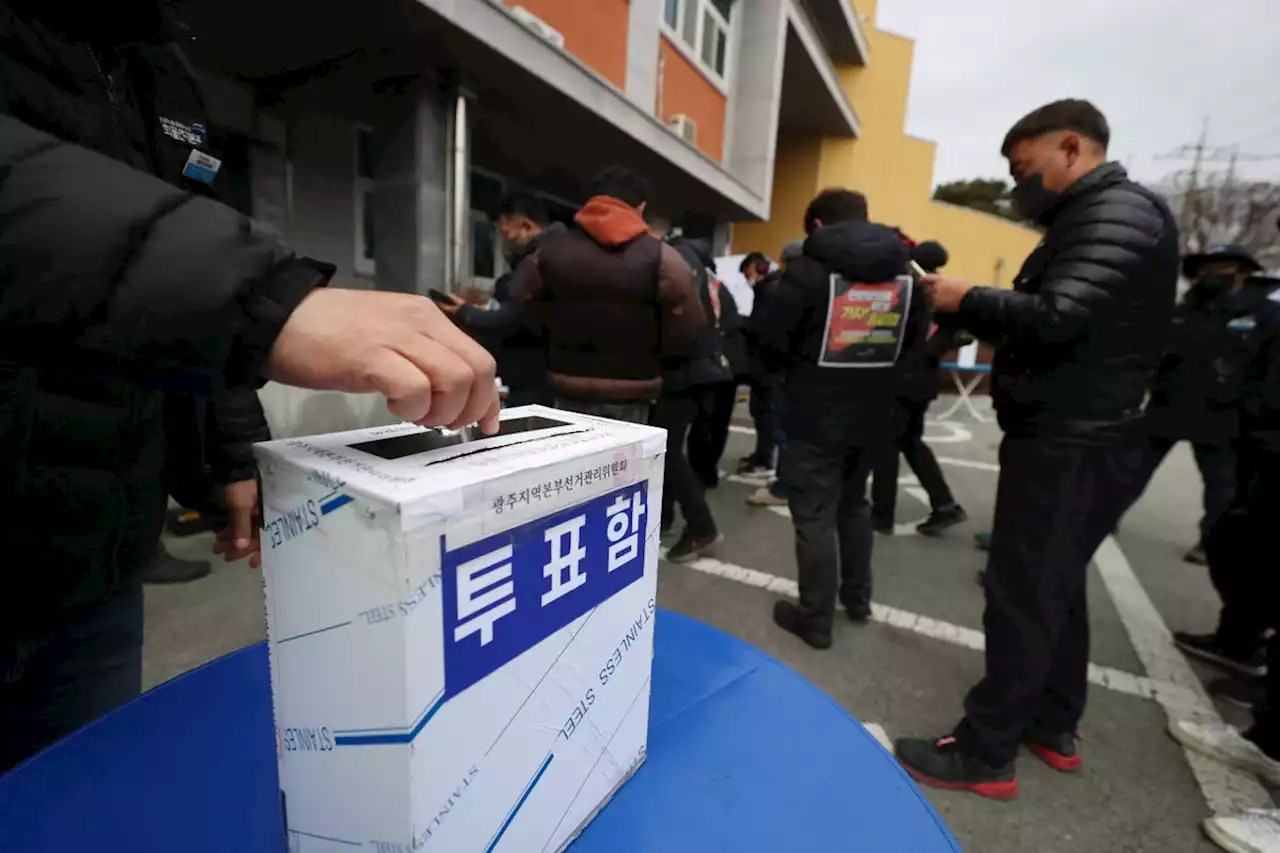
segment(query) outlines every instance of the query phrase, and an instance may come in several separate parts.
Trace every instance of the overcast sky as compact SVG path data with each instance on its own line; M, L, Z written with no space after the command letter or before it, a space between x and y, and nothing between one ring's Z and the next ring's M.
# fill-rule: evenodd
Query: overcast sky
M976 177L1007 176L1007 166L999 154L1000 141L1011 124L1035 106L1066 96L1091 99L1107 116L1112 128L1111 157L1125 163L1137 179L1154 182L1189 164L1155 158L1197 138L1204 116L1210 119L1210 144L1240 143L1243 153L1280 156L1280 0L1077 0L1067 3L1044 0L879 0L879 27L917 40L907 125L908 133L938 141L935 182ZM1245 167L1250 176L1280 180L1279 158Z

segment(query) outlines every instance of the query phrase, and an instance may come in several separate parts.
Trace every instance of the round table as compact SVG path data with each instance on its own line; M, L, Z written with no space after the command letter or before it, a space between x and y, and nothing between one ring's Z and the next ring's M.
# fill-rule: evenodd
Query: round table
M890 755L832 699L793 671L750 646L711 627L670 611L660 611L656 627L648 760L571 846L571 852L848 850L929 853L961 850L935 811ZM8 853L84 853L95 851L214 853L280 853L284 851L266 648L262 643L227 656L162 685L75 734L0 779L0 849Z

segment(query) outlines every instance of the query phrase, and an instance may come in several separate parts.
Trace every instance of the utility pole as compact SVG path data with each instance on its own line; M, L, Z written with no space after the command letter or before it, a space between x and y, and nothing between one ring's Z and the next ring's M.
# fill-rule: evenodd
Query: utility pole
M1198 194L1201 169L1208 140L1209 119L1206 115L1202 123L1202 130L1198 141L1194 147L1194 155L1187 188L1183 201L1181 216L1180 229L1184 234L1188 234L1194 222L1196 212L1198 212Z

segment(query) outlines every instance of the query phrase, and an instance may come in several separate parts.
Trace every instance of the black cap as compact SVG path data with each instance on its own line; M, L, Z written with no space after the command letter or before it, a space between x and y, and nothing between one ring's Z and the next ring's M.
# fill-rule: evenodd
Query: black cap
M1261 266L1246 247L1238 244L1217 244L1211 246L1203 252L1189 255L1183 259L1182 270L1184 277L1191 279L1196 278L1204 265L1217 262L1237 262L1247 267L1250 272L1257 272L1261 270Z

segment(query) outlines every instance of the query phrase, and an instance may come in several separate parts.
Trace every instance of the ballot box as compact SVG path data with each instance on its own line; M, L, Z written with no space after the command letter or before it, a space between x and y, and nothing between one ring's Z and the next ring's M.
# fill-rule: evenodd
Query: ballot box
M287 849L299 853L362 848L376 853L523 851L558 851L568 844L644 760L648 720L665 432L658 429L531 406L505 410L498 435L427 429L409 424L259 444L256 449L262 474L264 579L278 760Z

